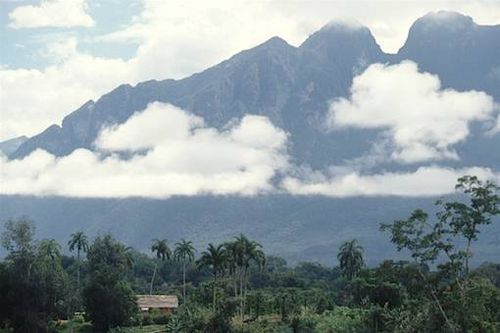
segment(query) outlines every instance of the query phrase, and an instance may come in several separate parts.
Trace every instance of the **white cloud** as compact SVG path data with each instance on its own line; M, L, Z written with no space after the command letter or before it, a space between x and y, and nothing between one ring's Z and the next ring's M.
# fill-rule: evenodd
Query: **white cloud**
M442 89L439 78L428 73L419 73L416 63L407 61L397 65L388 66L381 64L372 65L353 80L350 99L340 98L331 104L329 116L329 125L335 129L344 127L377 128L386 129L386 135L395 147L391 158L404 163L412 163L430 160L445 159L457 159L458 157L452 146L466 138L469 133L469 124L474 121L490 120L494 115L496 108L493 98L482 92L472 91L460 92L449 89Z
M8 194L58 195L80 197L122 197L139 196L161 198L177 195L194 195L206 193L251 195L272 190L272 177L287 166L285 146L287 138L285 133L271 124L266 117L247 115L238 123L223 131L205 127L201 119L171 105L153 103L144 112L136 114L122 126L104 130L97 141L97 147L108 152L104 156L80 148L68 156L57 158L47 152L38 150L21 160L9 160L2 158L0 162L0 193ZM148 149L129 158L121 158L119 151L134 151L140 149Z
M112 151L129 151L133 152L148 149L152 149L160 145L164 145L175 144L180 141L184 141L192 135L192 131L203 127L204 123L202 118L185 112L177 108L159 103L151 103L145 111L136 112L128 119L126 123L106 128L101 131L99 136L96 140L95 144L97 148Z
M357 22L370 28L382 48L388 52L396 52L404 43L410 26L416 19L430 12L446 10L457 11L473 17L481 24L500 24L500 18L497 13L500 9L500 2L493 0L451 0L393 1L374 0L369 2L348 0L330 1L317 0L303 1L288 1L266 0L259 1L239 0L214 0L201 3L195 0L175 0L169 1L143 0L145 10L131 21L131 25L106 36L104 39L118 41L141 41L151 38L159 38L168 43L183 37L196 40L200 43L209 47L211 53L216 47L222 51L228 51L234 46L240 46L236 51L254 44L264 39L277 35L297 46L310 34L319 29L331 20L348 23ZM150 31L162 32L162 36L152 36ZM209 35L216 38L209 40L204 39ZM257 19L266 24L255 24Z
M484 180L489 179L498 183L500 179L500 173L496 173L490 169L478 167L456 169L434 166L436 167L421 167L413 172L391 172L369 175L363 175L353 172L330 176L319 173L306 174L301 177L289 177L285 178L282 185L284 189L290 193L300 195L321 195L335 197L368 196L405 196L409 197L434 196L449 194L454 192L454 187L458 178L464 175L475 175Z
M41 52L41 56L57 61L57 60L62 61L69 59L74 56L78 55L77 49L78 43L76 37L71 37L64 40L55 42L48 44L47 48Z
M88 7L87 0L41 0L40 4L36 6L29 5L16 7L13 11L9 13L9 19L11 20L10 27L15 28L59 27L73 27L78 26L87 27L91 27L95 25L94 21L87 11Z
M79 53L76 49L75 40L71 39L64 42L50 44L44 52L44 56L51 56L57 63L41 70L35 69L18 69L0 68L0 99L2 123L0 127L0 141L22 135L31 136L37 134L52 124L61 122L63 117L75 110L88 100L97 98L123 83L137 83L138 79L129 61L118 59L101 58Z
M166 1L144 0L144 11L134 18L130 25L122 29L100 37L99 41L135 43L139 44L136 55L138 70L145 76L156 79L173 78L180 78L195 72L200 71L225 59L242 50L255 46L276 35L285 36L294 36L296 28L289 20L270 8L268 1L226 0L215 0L202 2L189 0L176 0ZM255 24L257 18L266 24Z

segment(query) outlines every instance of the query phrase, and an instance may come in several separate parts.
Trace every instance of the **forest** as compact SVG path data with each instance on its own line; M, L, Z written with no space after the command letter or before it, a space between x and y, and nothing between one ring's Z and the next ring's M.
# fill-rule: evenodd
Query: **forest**
M102 234L91 239L83 231L70 234L66 243L61 244L52 239L36 239L35 222L28 217L14 218L4 222L1 242L6 254L0 263L0 332L124 332L249 333L407 332L500 332L500 263L478 263L482 260L474 256L474 247L481 232L487 232L492 223L499 223L500 207L499 186L470 175L458 179L456 188L460 195L436 201L437 213L432 215L417 208L404 219L381 222L380 229L405 256L406 260L382 259L378 265L370 267L365 264L363 244L348 238L332 256L332 267L306 261L292 266L278 256L268 255L258 241L240 234L219 244L207 244L205 248L196 249L190 240L169 243L167 229L164 236L151 241L150 251L138 251L122 243L109 234ZM176 295L180 305L171 311L141 311L137 304L137 295Z

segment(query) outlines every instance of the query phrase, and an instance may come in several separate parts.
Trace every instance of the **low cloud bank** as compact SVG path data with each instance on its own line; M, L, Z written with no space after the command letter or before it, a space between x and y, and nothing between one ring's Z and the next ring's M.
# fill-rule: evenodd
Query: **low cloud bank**
M437 167L422 167L413 172L390 172L368 175L363 175L356 172L347 173L342 175L327 175L320 173L312 173L296 177L286 177L283 182L283 187L287 192L298 195L321 195L335 197L366 196L400 196L413 197L446 195L454 192L454 187L458 178L464 175L475 175L484 180L500 181L500 174L488 168L477 167L460 169L445 168Z
M285 151L286 133L272 125L268 119L260 116L246 116L238 123L222 131L204 126L202 119L168 104L152 103L145 111L136 114L122 125L103 130L96 142L97 153L80 148L67 156L58 158L44 151L38 150L21 160L0 159L0 193L8 194L56 195L78 197L141 197L164 198L174 195L221 194L232 194L251 195L272 190L271 180L273 176L288 165Z

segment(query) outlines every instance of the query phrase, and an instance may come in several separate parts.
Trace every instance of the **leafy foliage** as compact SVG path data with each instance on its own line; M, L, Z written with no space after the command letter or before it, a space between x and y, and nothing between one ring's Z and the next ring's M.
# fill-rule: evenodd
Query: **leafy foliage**
M137 311L137 307L133 291L127 281L123 278L130 265L130 261L127 248L113 239L110 235L101 237L97 237L94 242L90 247L87 254L90 278L83 292L85 308L90 319L96 328L105 331L112 327L120 326L126 323Z

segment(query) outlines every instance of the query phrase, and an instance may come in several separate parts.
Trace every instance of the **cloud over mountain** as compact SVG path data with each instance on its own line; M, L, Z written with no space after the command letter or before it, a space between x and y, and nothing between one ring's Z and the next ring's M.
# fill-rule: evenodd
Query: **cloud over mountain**
M484 121L493 119L496 108L493 98L483 92L473 91L460 92L450 89L443 89L438 76L427 73L420 73L416 64L409 61L394 65L373 64L361 74L353 79L350 97L337 99L330 105L329 124L332 129L339 129L345 127L370 128L385 129L385 135L394 147L391 155L394 160L405 163L412 163L430 160L450 159L458 159L458 155L453 149L454 145L466 139L469 134L469 125L475 121Z
M286 134L271 124L265 117L248 115L221 131L203 126L203 120L169 104L153 103L121 126L105 129L97 141L98 148L107 152L102 154L84 149L79 149L65 157L58 158L44 151L38 150L21 160L9 160L2 158L0 164L1 194L59 195L77 197L144 197L163 198L175 195L193 195L206 193L251 195L272 189L271 181L273 176L287 165L287 159L284 153ZM142 150L138 153L125 157L120 152ZM144 138L141 145L136 145L133 138ZM122 140L125 136L131 140Z
M172 105L155 102L142 111L136 113L124 124L107 127L102 130L95 143L96 152L79 148L66 157L57 157L39 149L21 160L0 159L0 194L51 195L78 197L137 197L164 198L176 195L189 196L203 194L223 195L227 194L248 195L284 192L296 195L322 195L336 197L392 195L413 197L441 195L453 192L453 187L457 178L464 174L474 174L483 179L500 180L500 175L490 168L476 167L455 169L436 166L419 168L412 172L388 172L364 175L354 171L330 172L294 172L298 167L290 164L287 149L287 134L272 124L266 116L246 115L238 122L229 123L223 130L207 127L203 119Z

